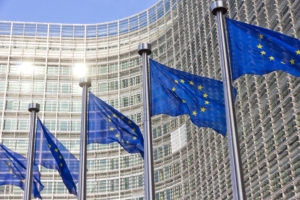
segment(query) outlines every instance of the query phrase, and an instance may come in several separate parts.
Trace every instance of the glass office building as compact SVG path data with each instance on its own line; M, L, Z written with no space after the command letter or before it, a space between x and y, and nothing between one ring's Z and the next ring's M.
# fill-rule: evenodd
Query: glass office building
M203 76L221 80L221 72L216 21L210 12L210 0L161 0L148 9L128 18L101 24L65 24L10 22L0 22L0 141L11 149L26 156L29 127L28 103L34 102L42 104L38 115L52 133L73 153L79 158L79 146L81 106L81 89L78 84L80 80L72 75L73 66L78 63L85 64L89 70L88 74L92 81L91 91L136 122L142 128L142 93L141 58L137 52L137 45L142 42L149 42L152 46L152 58L168 66ZM262 76L246 75L233 82L238 91L235 104L247 199L300 199L300 149L299 144L300 122L300 78L278 71ZM153 147L155 166L156 199L162 200L187 199L233 199L228 143L228 139L208 128L198 128L191 124L188 116L174 117L162 115L153 117ZM121 200L142 200L144 195L143 178L143 161L138 154L128 154L117 144L101 145L88 145L87 199ZM278 31L296 38L300 39L300 1L292 0L227 0L228 17L244 22ZM77 199L68 193L57 171L41 168L42 181L45 186L41 196L45 199ZM24 193L17 186L0 186L0 199L22 199ZM29 70L31 62L33 69Z

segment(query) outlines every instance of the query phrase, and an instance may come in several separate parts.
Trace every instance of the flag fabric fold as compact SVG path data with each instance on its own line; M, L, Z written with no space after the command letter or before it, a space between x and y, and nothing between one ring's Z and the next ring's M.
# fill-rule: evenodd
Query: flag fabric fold
M23 191L25 188L27 160L27 159L21 155L9 149L2 144L0 144L0 185L14 185L19 186ZM32 191L35 198L39 198L42 199L41 195L40 194L41 190L45 187L41 184L40 177L41 176L37 166L35 164L33 167L33 180Z
M227 18L227 24L228 36L232 69L232 74L234 80L245 74L263 75L274 71L281 70L292 75L299 77L300 75L300 40L274 31L233 20Z
M128 153L140 153L143 158L144 155L144 143L142 134L138 126L131 120L115 109L111 106L107 104L103 101L90 92L89 91L88 114L88 144L95 143L106 144L114 142L118 142Z
M48 129L44 126L39 118L37 118L36 138L35 147L35 164L39 164L46 168L50 169L54 169L58 171L64 183L68 190L72 194L77 195L76 184L79 178L79 160L71 153L66 149L64 145L52 135Z
M172 116L176 116L185 114L189 115L192 122L199 127L207 127L211 128L225 136L226 134L226 121L224 100L223 85L220 81L195 75L167 67L151 59L150 60L151 86L152 112L152 116L160 114L164 114Z

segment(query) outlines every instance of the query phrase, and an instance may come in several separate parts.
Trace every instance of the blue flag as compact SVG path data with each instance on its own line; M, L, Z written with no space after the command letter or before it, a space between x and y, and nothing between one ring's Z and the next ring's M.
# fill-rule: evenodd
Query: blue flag
M106 144L114 142L118 142L127 152L132 153L140 153L143 158L144 152L144 143L143 137L139 128L133 121L129 119L125 116L103 101L90 92L89 94L88 113L88 143L95 143Z
M37 119L36 137L35 148L35 163L43 166L49 169L56 169L59 173L64 183L68 190L72 194L77 195L76 186L77 181L78 183L79 169L79 160L64 147L64 145L59 142L42 123L38 117Z
M0 144L0 185L14 185L19 186L23 191L25 188L25 184L26 172L27 162L26 158L19 154L12 151L6 147L2 144ZM35 198L41 198L40 192L44 187L40 181L40 173L37 166L35 165L34 164L33 171L33 188L32 186L33 193Z
M281 70L295 76L300 76L300 40L282 34L274 31L228 19L227 20L227 26L231 60L233 77L234 80L245 74L263 75L273 71Z
M150 59L152 106L152 116L160 114L165 114L173 116L188 114L192 122L199 127L207 127L211 128L225 136L226 134L226 121L223 88L222 82L216 80L198 76L171 68L170 68Z

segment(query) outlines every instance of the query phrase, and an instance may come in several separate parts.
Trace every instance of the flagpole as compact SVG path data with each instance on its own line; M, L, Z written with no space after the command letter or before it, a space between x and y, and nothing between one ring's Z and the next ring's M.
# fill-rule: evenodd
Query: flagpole
M145 200L155 200L155 188L154 179L153 160L152 139L151 116L151 90L150 73L148 61L148 57L151 53L151 45L147 43L141 43L138 47L138 53L142 56L143 82L143 94L144 126L144 174Z
M79 183L79 187L78 200L86 200L86 176L87 150L87 115L88 93L88 89L91 85L90 79L86 77L80 79L79 86L82 87L82 105L81 122L81 126L80 147L80 166Z
M32 189L32 185L33 175L32 177L33 172L34 152L35 145L36 125L36 116L40 109L40 105L37 103L31 103L30 105L29 103L28 111L31 112L30 121L30 130L28 142L27 162L26 174L26 178L24 194L24 200L31 200Z
M234 103L233 86L232 88L231 68L228 55L227 39L225 35L225 29L224 14L228 11L224 4L223 0L214 1L211 5L211 13L217 16L217 21L219 37L220 57L221 58L222 70L223 83L226 114L226 119L228 136L229 140L229 147L231 162L231 166L233 186L234 198L236 200L241 200L245 199L245 193L243 177L242 169L242 165L239 148L239 140L237 130L237 126L235 114Z

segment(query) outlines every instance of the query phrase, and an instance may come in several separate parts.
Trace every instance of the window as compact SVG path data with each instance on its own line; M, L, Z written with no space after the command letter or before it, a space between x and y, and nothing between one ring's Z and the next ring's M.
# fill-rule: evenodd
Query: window
M117 81L113 81L109 82L109 90L111 91L119 89L118 88L118 81L116 80Z
M100 74L104 74L107 73L108 70L108 66L106 65L101 65L99 69Z
M4 81L0 81L0 92L4 92L5 90L5 82Z
M81 102L73 102L72 105L72 112L81 112Z
M16 100L7 100L6 103L6 110L11 111L16 111L18 108L18 101Z
M17 126L17 120L13 119L15 120L6 119L8 120L4 120L4 130L16 130Z
M45 120L45 123L44 123L48 130L53 131L55 131L56 123L56 121L54 120Z
M122 97L121 102L121 107L127 107L129 102L128 101L128 97Z
M109 72L114 72L118 70L118 64L116 63L110 63L109 66Z
M68 131L69 129L69 122L65 120L59 120L59 122L58 126L59 124L58 129L60 131Z
M56 66L48 66L47 74L49 75L53 75L57 76L59 71L59 68Z
M43 93L44 91L44 82L42 81L35 81L33 87L34 92L39 93Z
M58 89L58 85L57 82L52 82L54 81L50 82L52 81L47 81L47 85L46 90L47 93L57 93Z
M71 75L71 67L67 66L61 66L61 75Z
M62 101L64 102L60 102L59 105L59 111L62 112L69 112L70 110L70 102L66 101Z
M71 122L72 124L72 131L80 131L81 129L81 122L79 121L73 121Z
M27 120L18 120L18 130L29 130L29 126L28 122L30 121Z
M61 93L64 93L62 94L67 93L71 93L72 89L70 88L72 87L71 83L61 83Z
M19 90L19 81L9 81L8 84L8 92L18 92Z
M54 101L47 101L46 100L45 111L54 112L56 111L56 102Z
M103 92L107 91L108 87L108 86L107 82L102 82L104 83L99 83L99 92Z
M32 82L30 81L22 81L21 84L21 91L19 92L24 93L32 93Z

